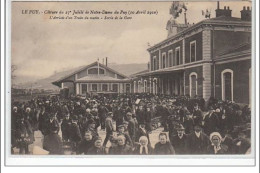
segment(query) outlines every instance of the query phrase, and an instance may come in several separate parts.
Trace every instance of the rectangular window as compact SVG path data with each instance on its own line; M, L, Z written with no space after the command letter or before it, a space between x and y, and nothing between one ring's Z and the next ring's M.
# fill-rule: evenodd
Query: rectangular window
M108 85L106 84L102 84L102 91L108 91Z
M97 84L92 84L92 91L97 91Z
M168 53L169 61L169 67L173 66L173 56L172 51L171 49Z
M166 68L166 54L164 52L162 55L162 68Z
M82 94L86 94L87 92L87 84L83 84L81 85L82 87Z
M195 62L196 60L196 41L192 41L191 43L190 41L190 62Z
M157 65L156 56L154 56L153 59L153 70L157 70Z
M114 92L118 92L118 84L113 84L112 87L112 91Z
M175 55L176 65L179 65L181 62L180 57L181 59L180 54L180 47L177 47L175 50Z

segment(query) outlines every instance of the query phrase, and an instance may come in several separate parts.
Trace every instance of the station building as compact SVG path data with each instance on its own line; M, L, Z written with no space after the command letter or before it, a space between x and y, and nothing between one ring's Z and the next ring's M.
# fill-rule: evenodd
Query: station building
M156 94L177 95L190 95L190 97L201 96L207 101L211 96L223 100L229 100L238 103L250 104L251 89L251 9L244 7L241 11L241 18L232 17L232 11L228 6L221 10L218 6L216 10L216 18L207 19L192 25L188 25L178 24L173 18L167 22L168 38L148 48L150 56L149 69L135 74L131 76L132 84L132 93L138 93L147 92Z
M110 68L106 65L102 64L97 61L84 67L83 68L68 75L58 80L53 82L53 84L61 88L62 89L67 89L68 91L68 95L84 95L92 93L98 94L102 93L103 94L108 94L129 93L131 92L131 88L130 79L126 76Z

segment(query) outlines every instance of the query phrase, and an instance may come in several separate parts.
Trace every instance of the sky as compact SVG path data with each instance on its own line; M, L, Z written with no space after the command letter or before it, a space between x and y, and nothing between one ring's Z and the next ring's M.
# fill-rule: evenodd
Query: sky
M169 10L172 2L12 2L11 13L11 63L17 66L16 77L25 76L37 78L42 78L50 76L55 72L63 71L63 70L89 64L95 61L99 58L101 63L103 58L108 57L108 62L120 64L141 63L147 63L149 60L149 53L147 52L148 44L153 45L167 38L166 24L171 17ZM147 10L158 11L158 15L132 15L132 20L50 20L48 15L41 14L37 15L22 14L23 10L37 10L41 11L50 10L104 10L108 11L123 10ZM215 17L215 10L218 2L186 2L187 9L187 19L189 23L196 23L204 19L201 11L208 9L211 11L211 18ZM244 6L251 6L251 2L220 2L220 8L226 6L230 6L233 17L240 17L240 12ZM184 23L183 13L176 20L180 23Z

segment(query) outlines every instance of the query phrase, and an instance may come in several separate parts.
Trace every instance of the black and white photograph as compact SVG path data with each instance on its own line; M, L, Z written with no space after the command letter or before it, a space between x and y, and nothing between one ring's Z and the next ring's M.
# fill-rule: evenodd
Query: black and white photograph
M253 114L254 106L254 73L252 65L254 61L252 34L253 30L253 1L154 1L132 2L124 1L118 2L78 1L10 1L10 84L7 96L10 101L6 114L7 140L6 151L10 157L76 157L84 158L112 156L113 157L148 157L159 158L164 156L171 157L213 157L224 156L241 157L254 156L254 117L259 115Z

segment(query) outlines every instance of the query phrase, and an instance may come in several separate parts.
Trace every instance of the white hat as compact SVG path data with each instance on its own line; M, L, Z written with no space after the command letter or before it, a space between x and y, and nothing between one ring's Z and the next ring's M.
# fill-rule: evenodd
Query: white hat
M219 137L220 140L222 140L222 137L219 132L212 132L210 135L210 141L212 141L212 138L215 136Z

